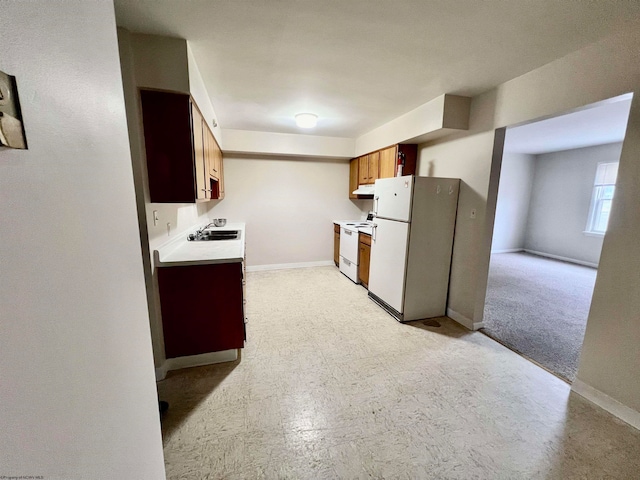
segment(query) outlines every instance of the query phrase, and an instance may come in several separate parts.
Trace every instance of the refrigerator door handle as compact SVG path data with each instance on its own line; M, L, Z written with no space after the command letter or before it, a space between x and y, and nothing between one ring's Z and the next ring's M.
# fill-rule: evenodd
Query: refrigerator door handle
M376 236L377 228L378 225L374 223L372 226L372 239L375 243L376 240Z
M377 216L378 210L378 204L379 196L375 195L377 196L374 196L374 206L373 210L374 212L374 216Z

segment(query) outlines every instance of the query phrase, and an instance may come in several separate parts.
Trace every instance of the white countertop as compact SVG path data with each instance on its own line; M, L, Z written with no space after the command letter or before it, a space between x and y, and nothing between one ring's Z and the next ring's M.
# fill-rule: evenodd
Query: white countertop
M229 223L222 227L211 227L206 230L225 231L236 230L240 232L238 240L203 241L187 241L187 234L195 232L199 227L195 226L192 230L166 243L154 251L154 258L155 266L161 267L203 264L234 263L244 261L245 251L245 223Z

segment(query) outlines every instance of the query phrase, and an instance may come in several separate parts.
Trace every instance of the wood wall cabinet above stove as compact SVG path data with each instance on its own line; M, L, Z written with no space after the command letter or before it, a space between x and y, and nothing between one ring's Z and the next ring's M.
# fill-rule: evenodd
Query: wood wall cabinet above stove
M222 153L213 135L192 98L188 94L160 91L140 90L150 197L152 203L192 203L222 198L224 194L222 171Z
M402 175L415 175L417 166L417 144L397 144L386 148L352 159L350 165L349 198L353 199L362 198L371 198L371 197L355 195L352 192L357 189L359 185L374 184L376 179L383 178L389 178L397 176L398 170L398 156L402 156L404 164L403 166Z

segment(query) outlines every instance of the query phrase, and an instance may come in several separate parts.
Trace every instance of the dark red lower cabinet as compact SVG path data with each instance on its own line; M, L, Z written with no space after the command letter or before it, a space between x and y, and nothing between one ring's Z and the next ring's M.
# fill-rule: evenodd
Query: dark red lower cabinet
M162 267L157 268L166 358L172 358L233 349L243 348L245 339L243 284L243 263L226 263L220 264Z

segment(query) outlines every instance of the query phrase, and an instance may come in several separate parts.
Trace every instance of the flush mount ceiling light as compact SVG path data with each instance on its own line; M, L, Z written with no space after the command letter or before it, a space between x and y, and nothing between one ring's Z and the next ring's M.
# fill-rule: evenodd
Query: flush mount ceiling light
M295 115L296 125L301 128L314 128L316 125L318 116L314 114L308 113L302 113Z

